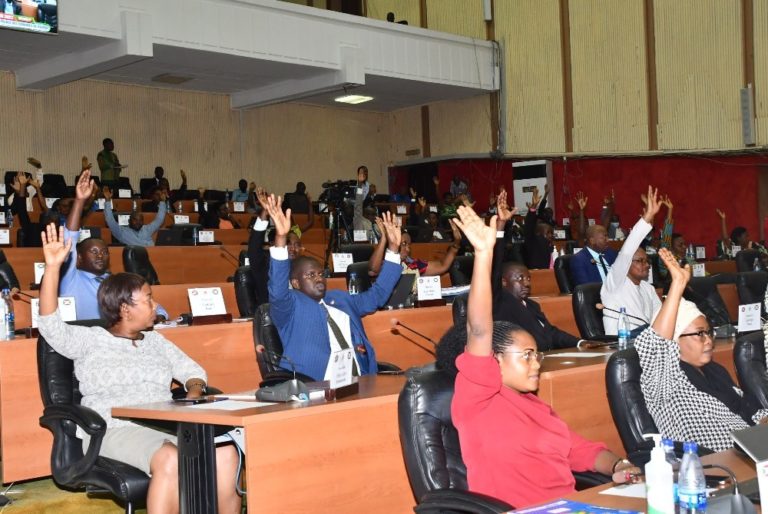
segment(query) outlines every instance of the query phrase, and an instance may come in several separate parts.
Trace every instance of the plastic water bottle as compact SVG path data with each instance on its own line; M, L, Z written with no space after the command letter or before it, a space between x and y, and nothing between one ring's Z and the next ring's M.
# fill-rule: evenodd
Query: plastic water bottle
M358 294L359 290L358 278L357 277L356 273L350 273L350 275L348 287L348 292L350 295L354 295Z
M667 461L665 452L662 446L661 437L659 434L651 434L655 442L655 446L651 452L651 459L645 466L647 509L648 514L670 514L674 512L673 479L673 472L671 464ZM643 435L647 438L650 435Z
M7 14L13 15L14 13L14 9L13 2L9 0L6 0L5 4L4 13Z
M758 258L755 258L753 264L753 271L761 271L761 268L760 263Z
M192 236L193 246L197 246L198 244L198 238L199 236L197 227L194 227L192 231Z
M666 461L672 466L673 474L673 495L676 508L675 511L679 512L678 484L678 479L680 466L680 462L674 452L674 443L672 439L668 438L663 438L661 442L663 449L664 449Z
M684 442L684 454L680 468L678 483L678 491L680 510L680 514L696 514L705 512L707 502L705 477L701 463L697 454L697 444L694 442Z
M181 214L183 212L182 208L183 209L182 201L180 199L177 203L177 213Z
M225 201L228 202L229 202L231 198L231 194L229 189L226 189L225 194Z
M137 210L137 201L134 199L132 202L132 211L136 212Z
M0 323L0 340L8 340L5 323ZM7 306L4 301L0 301L0 319L5 319L6 314L7 310Z
M15 320L13 303L11 298L10 289L6 288L2 290L2 302L4 307L3 326L3 330L6 340L11 340L15 338Z
M629 344L630 332L629 324L625 308L621 306L619 313L618 321L617 325L618 343L618 349L623 350L629 348Z
M13 223L14 219L12 210L10 208L6 210L6 222L8 227L11 228L13 227Z

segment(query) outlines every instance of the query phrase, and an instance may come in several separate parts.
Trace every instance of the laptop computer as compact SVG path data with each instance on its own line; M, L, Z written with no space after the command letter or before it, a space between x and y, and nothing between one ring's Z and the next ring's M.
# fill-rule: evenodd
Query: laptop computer
M416 273L402 273L384 308L387 309L391 308L395 309L404 307L410 294L411 294L416 277Z
M182 246L182 232L178 230L166 229L158 230L155 243L158 246Z
M768 425L764 424L759 424L745 429L732 431L731 435L734 441L739 448L756 462L768 460Z

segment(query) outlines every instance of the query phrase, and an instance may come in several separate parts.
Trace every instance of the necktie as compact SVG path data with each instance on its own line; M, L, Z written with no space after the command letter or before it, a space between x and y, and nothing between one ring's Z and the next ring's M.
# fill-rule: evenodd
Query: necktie
M331 316L327 308L328 307L323 306L326 312L326 316L327 322L333 334L340 346L343 351L352 347L350 345L346 340L340 328ZM360 375L357 364L356 359L353 359L353 376L358 376Z
M605 262L604 257L604 256L601 252L601 254L599 254L599 261L605 275L607 278L608 273L606 260Z

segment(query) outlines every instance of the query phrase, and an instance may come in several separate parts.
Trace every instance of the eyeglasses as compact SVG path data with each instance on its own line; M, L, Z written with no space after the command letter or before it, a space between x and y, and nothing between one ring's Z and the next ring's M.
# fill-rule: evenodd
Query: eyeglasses
M309 280L315 280L319 278L323 278L324 276L323 272L321 271L309 271L302 274L302 278Z
M519 358L528 364L531 364L534 360L540 364L543 360L546 354L533 350L515 351L509 350L502 353L514 354L518 354L521 356Z
M706 330L700 330L696 332L686 333L682 334L681 333L679 337L693 336L697 337L701 342L707 337L713 340L715 332L714 328L710 328Z
M648 264L649 262L647 258L641 258L637 259L632 259L632 262L635 263L643 264Z

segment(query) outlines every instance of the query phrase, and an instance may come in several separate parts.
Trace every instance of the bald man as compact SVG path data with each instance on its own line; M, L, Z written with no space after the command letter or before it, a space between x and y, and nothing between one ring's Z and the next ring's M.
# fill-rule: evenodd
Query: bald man
M608 232L602 225L593 225L588 227L585 234L586 246L570 260L571 272L575 285L597 282L604 282L610 271L611 266L617 258L618 252L608 246Z

